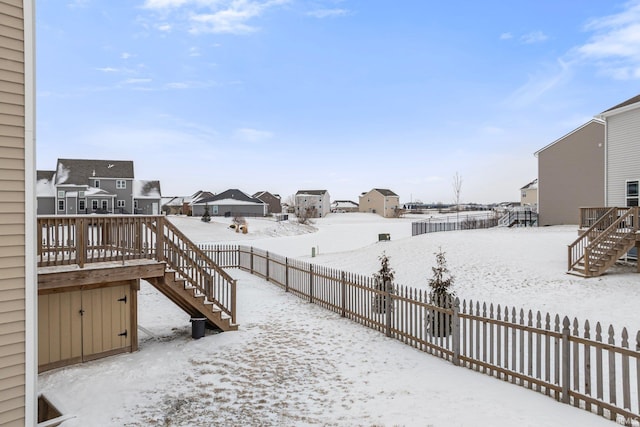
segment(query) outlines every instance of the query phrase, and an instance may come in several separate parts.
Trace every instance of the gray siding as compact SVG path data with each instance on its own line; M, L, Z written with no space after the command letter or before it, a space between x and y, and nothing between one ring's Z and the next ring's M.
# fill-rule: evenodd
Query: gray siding
M539 225L578 224L579 207L589 207L602 206L604 202L604 143L605 127L603 123L596 121L592 121L564 137L538 153L538 199Z
M607 192L606 206L626 206L626 180L640 180L640 107L607 118Z

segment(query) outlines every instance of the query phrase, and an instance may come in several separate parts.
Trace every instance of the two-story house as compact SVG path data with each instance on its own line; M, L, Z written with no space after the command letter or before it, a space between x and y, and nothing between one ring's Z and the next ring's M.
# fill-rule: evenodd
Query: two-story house
M386 218L390 218L398 216L400 207L399 196L391 190L387 189L374 188L368 192L362 193L359 197L359 212L375 213Z
M56 171L38 171L37 193L38 207L38 215L67 215L98 213L103 214L156 214L160 213L161 193L159 181L135 181L134 176L134 161L71 159L58 159Z
M527 206L533 208L537 208L538 192L538 179L534 179L534 180L528 183L524 186L520 188L520 193L521 197L520 202L521 206Z
M277 194L273 194L267 191L262 191L255 193L252 197L261 201L265 203L268 207L268 214L275 214L282 213L282 206L281 197Z
M295 212L297 216L306 216L310 218L320 218L325 216L330 213L331 205L330 196L327 190L299 190L295 195Z

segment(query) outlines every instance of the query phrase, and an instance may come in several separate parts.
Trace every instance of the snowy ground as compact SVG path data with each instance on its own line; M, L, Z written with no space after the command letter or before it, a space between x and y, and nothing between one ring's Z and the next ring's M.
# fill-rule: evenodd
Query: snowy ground
M211 334L200 340L191 340L189 318L144 282L139 297L139 322L150 334L140 333L140 351L40 374L40 389L74 417L64 426L143 426L154 425L187 426L234 425L303 426L307 425L366 426L606 426L614 423L535 393L442 361L296 298L259 279L233 269L229 272L238 279L238 332ZM576 237L576 227L480 230L440 233L411 237L410 219L387 220L368 214L335 214L316 221L312 227L249 218L249 234L233 233L228 220L216 218L208 225L195 218L171 217L172 222L198 243L241 243L349 271L372 274L378 266L377 257L384 251L389 255L399 283L425 287L438 247L446 251L450 269L456 277L455 290L462 297L560 313L630 328L633 337L640 324L636 310L640 303L639 278L630 267L620 267L602 278L586 280L566 275L566 245ZM377 243L377 233L391 233L392 241ZM312 246L320 253L311 259Z

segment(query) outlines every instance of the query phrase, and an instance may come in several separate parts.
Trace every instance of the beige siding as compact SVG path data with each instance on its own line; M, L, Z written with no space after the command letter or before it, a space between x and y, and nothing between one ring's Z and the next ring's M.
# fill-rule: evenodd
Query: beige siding
M578 224L579 207L601 206L604 204L604 145L605 127L603 123L598 121L591 121L542 150L538 154L538 199L539 225Z
M640 133L640 107L607 118L607 198L606 202L607 206L626 206L626 180L640 180Z
M16 0L0 0L0 274L0 425L23 425L27 423L25 416L26 363L25 290L26 277L25 270L25 180L25 72L23 2Z

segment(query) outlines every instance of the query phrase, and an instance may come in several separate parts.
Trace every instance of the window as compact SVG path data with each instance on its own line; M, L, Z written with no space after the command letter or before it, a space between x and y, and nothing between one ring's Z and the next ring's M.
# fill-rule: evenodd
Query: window
M65 211L65 201L63 200L58 200L58 211Z
M86 200L84 199L79 199L78 202L78 211L80 212L84 212L86 209Z
M116 189L126 189L126 180L116 180Z
M94 180L94 187L99 188L100 188L100 180Z
M631 181L626 181L626 206L638 206L639 190L639 180L635 180Z
M123 200L117 200L117 207L120 208L124 208L125 206L125 201Z
M85 196L85 192L83 191L79 191L78 193L78 197L80 198L84 198Z
M65 196L65 191L60 190L59 192L58 190L58 198L64 198Z
M92 210L97 210L99 205L98 204L98 200L92 200Z
M108 209L108 201L106 200L102 200L101 203L101 209L105 211Z
M138 200L134 200L134 209L138 209L139 207Z

